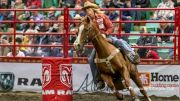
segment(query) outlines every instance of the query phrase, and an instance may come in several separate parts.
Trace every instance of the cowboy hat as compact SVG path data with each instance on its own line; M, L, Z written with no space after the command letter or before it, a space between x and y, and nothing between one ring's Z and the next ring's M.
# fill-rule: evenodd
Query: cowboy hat
M84 7L82 9L84 10L88 8L92 8L99 9L99 6L95 4L88 1L87 0L84 4Z

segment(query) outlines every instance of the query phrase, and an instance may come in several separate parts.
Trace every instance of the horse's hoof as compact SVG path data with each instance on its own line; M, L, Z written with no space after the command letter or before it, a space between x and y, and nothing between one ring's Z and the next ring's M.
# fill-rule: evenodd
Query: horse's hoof
M141 101L139 99L135 99L132 101Z
M148 101L152 101L149 97L148 100Z
M140 101L140 99L136 96L137 97L133 97L132 100L133 101Z
M117 98L117 99L122 100L124 99L124 95L118 92L116 92L114 93Z

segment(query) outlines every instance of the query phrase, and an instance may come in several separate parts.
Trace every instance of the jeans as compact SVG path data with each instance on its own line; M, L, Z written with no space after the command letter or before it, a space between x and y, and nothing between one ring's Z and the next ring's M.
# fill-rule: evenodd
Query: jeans
M97 67L96 68L96 64L94 62L96 50L94 49L93 49L89 58L88 57L88 62L89 62L93 78L93 81L96 85L97 83L97 82L101 80L100 75L100 73ZM115 37L109 36L108 39L109 37L112 41L112 43L115 47L120 48L124 51L127 52L127 51L133 53L131 54L135 54L133 50L127 42L122 39L118 39Z
M115 37L109 36L108 39L109 37L112 41L112 43L115 47L120 48L124 51L127 52L132 52L130 53L135 54L133 50L129 44L125 41L122 39L118 39Z
M98 81L99 78L100 80L100 73L97 67L96 68L96 63L95 65L94 60L96 55L96 51L97 50L93 49L89 58L88 57L88 62L89 62L92 74L93 80L93 81L96 85Z

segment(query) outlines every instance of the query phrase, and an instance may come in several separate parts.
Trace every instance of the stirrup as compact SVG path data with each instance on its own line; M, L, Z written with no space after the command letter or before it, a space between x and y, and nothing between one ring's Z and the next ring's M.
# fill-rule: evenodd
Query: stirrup
M135 63L133 64L139 64L140 62L140 56L136 53L134 56L134 61Z
M134 64L139 64L140 62L140 58L138 54L137 53L134 55L130 53L127 53L127 56L130 62Z

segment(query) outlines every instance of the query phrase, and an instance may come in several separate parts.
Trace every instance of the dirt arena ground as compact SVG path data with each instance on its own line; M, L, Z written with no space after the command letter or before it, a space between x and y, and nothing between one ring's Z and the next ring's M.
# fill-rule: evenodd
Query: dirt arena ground
M35 93L19 92L12 92L8 93L0 93L0 101L41 101L42 97L41 99L41 94L39 93ZM117 100L116 97L111 94L97 92L97 93L80 94L74 94L73 97L73 101L119 101L121 100ZM177 98L179 97L172 96L174 97L167 98L163 98L152 96L151 95L152 101L180 101L180 99ZM131 101L129 96L126 96L124 101Z

